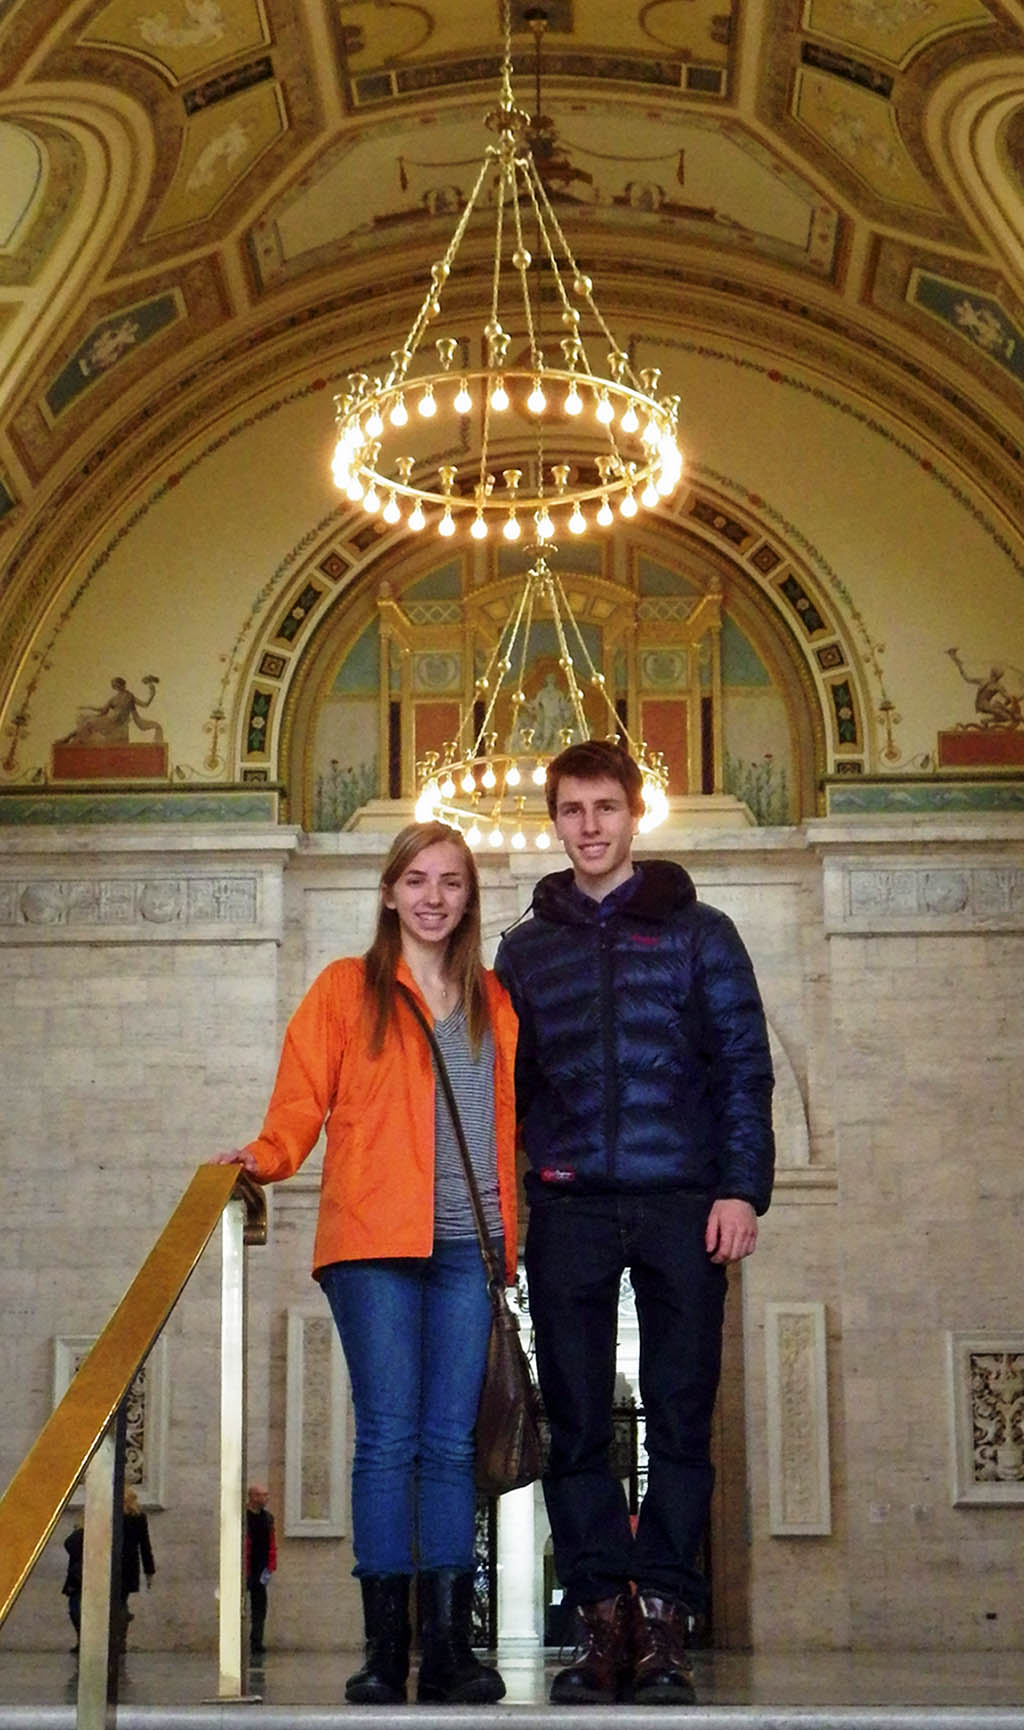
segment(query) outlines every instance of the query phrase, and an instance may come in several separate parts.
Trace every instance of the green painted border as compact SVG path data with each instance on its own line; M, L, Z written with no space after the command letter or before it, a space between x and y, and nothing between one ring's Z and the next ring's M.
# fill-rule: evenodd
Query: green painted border
M890 777L876 778L842 776L824 782L828 816L965 812L1024 812L1024 778L987 778L941 779L937 777Z
M279 788L269 787L236 789L221 787L201 790L184 786L180 791L168 789L64 792L0 789L0 827L121 823L184 824L279 823Z

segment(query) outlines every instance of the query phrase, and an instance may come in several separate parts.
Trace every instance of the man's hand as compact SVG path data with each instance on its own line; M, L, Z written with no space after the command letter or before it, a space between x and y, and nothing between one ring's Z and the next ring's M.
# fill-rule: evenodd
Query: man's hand
M705 1235L706 1248L713 1262L723 1264L739 1261L753 1252L756 1246L758 1230L757 1217L754 1209L748 1202L733 1198L724 1198L715 1201L710 1210Z

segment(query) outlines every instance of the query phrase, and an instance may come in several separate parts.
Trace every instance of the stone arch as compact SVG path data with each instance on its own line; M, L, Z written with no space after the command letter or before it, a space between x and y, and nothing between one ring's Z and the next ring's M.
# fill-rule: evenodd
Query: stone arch
M870 760L867 679L842 611L816 572L776 533L767 531L754 510L741 513L706 490L693 488L678 513L653 516L609 539L563 549L559 557L577 585L606 589L606 606L629 594L641 627L671 631L679 597L643 594L642 562L679 572L681 587L721 596L725 615L755 648L785 709L795 780L786 815L772 820L795 821L817 814L820 779L829 772L861 773ZM339 533L302 561L252 651L237 709L235 752L239 780L284 782L290 819L310 825L315 718L341 665L378 613L382 594L397 600L433 570L458 565L460 598L449 605L451 631L461 632L461 605L510 580L493 555L473 547L380 534L363 522L356 534ZM388 669L382 657L376 689L381 741L387 733L384 707L390 699ZM410 794L410 752L404 744L398 791ZM380 796L395 792L395 774L386 775L379 754L378 777Z

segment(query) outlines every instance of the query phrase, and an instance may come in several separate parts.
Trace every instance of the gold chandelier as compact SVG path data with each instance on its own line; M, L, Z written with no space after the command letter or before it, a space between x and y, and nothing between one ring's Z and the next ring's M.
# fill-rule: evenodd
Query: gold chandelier
M497 140L487 146L477 177L444 255L430 267L430 282L410 329L383 376L354 372L336 403L337 439L331 468L336 485L368 514L418 533L430 524L445 538L465 528L480 541L497 525L508 542L520 539L524 526L542 548L563 530L576 537L593 524L603 528L656 506L673 493L682 475L683 458L676 438L679 397L658 395L659 369L634 370L629 355L616 343L595 302L593 284L572 253L533 158L528 138L532 118L513 100L509 0L505 0L505 43L499 106L485 117ZM485 189L493 193L494 234L490 312L482 332L483 366L467 364L465 343L448 334L434 339L437 362L423 360L424 338L442 311L442 296L468 225ZM540 305L535 307L525 217L555 296L561 326L560 361L550 365L541 347ZM453 459L437 463L434 482L423 450L439 414L455 417L441 443L449 453L461 449L471 414L480 415L479 453L466 472ZM533 449L526 466L491 461L493 443L515 444L515 430L501 437L501 425L512 428L526 424ZM520 333L513 353L502 279L505 251L509 243ZM608 346L606 374L596 372L589 359L581 306ZM564 444L551 461L544 446L560 438Z
M456 738L438 752L430 752L418 767L420 790L415 809L416 820L441 819L462 828L470 847L508 845L522 851L530 842L543 851L551 842L544 791L547 763L555 752L540 747L551 743L547 726L543 740L537 739L539 717L532 713L525 688L531 632L535 614L551 614L567 696L555 721L556 751L592 735L576 670L577 654L610 724L608 739L622 740L638 762L643 776L644 813L639 822L641 832L654 828L667 816L667 770L661 755L634 746L614 708L603 677L594 664L558 576L549 567L543 549L537 549L521 593L506 622L483 674L476 681L476 698L484 707L478 727L467 716ZM504 693L510 699L504 740L499 742L497 704Z
M548 565L557 536L576 537L655 508L676 491L684 461L677 439L679 397L659 394L660 373L655 367L635 371L629 354L617 344L595 303L593 284L573 254L533 159L529 130L540 121L540 42L547 18L540 7L526 13L538 49L536 123L513 98L510 0L503 0L504 46L498 106L484 118L493 135L444 255L430 267L430 281L411 327L382 377L354 371L335 402L337 437L331 468L336 486L368 515L416 534L431 526L446 540L465 530L478 543L495 531L508 543L532 543L533 561L455 738L417 764L417 818L439 817L462 828L471 846L551 846L543 787L547 761L567 744L602 730L625 745L643 770L645 809L640 828L652 828L667 815L667 769L661 757L631 739L590 655L561 584ZM425 339L442 312L442 297L471 218L481 200L494 219L490 306L478 343L483 365L471 364L472 345L450 334L434 338L435 363ZM552 619L565 691L557 697L557 727L539 727L526 692L527 657L535 614ZM551 289L561 331L558 363L550 365L541 346L543 322L537 280L541 272ZM600 728L590 727L576 670L576 655L602 714ZM595 371L587 346L595 331L607 346L607 371ZM513 290L502 279L509 249Z

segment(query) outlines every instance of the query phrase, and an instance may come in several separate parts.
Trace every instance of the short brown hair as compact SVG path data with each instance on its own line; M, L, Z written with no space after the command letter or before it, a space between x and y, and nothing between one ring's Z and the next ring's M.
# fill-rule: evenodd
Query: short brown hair
M559 781L567 775L583 780L613 779L621 785L626 795L629 810L634 817L639 817L644 813L643 778L639 766L623 747L613 741L592 739L568 746L548 764L546 772L546 798L549 815L552 820L556 818Z

